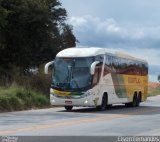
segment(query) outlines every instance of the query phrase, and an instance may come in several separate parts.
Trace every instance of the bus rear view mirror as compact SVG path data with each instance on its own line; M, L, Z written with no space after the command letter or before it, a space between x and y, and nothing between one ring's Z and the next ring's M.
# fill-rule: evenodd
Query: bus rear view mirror
M95 71L95 69L96 65L100 63L99 61L96 61L92 63L91 66L90 71L91 75L94 75Z
M48 74L48 70L49 66L53 64L55 62L53 61L49 62L45 65L44 73L47 74Z

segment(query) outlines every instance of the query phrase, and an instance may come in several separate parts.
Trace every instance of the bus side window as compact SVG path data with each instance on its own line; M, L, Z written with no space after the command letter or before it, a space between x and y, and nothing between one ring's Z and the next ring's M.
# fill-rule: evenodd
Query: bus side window
M101 63L97 65L95 69L95 74L93 76L93 86L97 84L98 84L98 83L100 79L102 67L102 63Z

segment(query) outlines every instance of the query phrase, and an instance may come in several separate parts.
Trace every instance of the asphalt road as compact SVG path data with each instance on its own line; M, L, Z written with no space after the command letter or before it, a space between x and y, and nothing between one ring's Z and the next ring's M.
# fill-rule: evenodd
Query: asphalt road
M145 102L141 103L141 107L131 108L127 108L122 105L114 106L105 111L100 112L93 108L74 108L72 112L67 112L62 108L55 108L36 110L24 111L4 113L0 113L0 136L8 135L11 136L123 136L135 136L133 135L140 136L144 135L149 136L160 136L160 95L155 97L151 97Z

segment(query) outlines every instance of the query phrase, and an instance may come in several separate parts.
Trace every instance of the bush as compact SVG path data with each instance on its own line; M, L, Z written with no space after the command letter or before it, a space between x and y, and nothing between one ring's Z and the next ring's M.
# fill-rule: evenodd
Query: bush
M0 110L5 111L20 110L24 109L23 108L23 104L21 100L15 96L11 95L11 96L0 95Z
M23 72L19 70L21 69L15 68L12 70L6 71L2 71L0 67L0 86L9 87L15 84L19 86L24 87L30 90L33 90L37 92L40 92L45 95L49 98L49 93L51 81L51 72L49 75L45 75L44 72L44 65L42 65L42 66L38 68L40 69L35 72L26 71L25 73L21 73Z
M32 89L28 89L21 87L19 87L14 85L8 88L0 88L0 110L3 111L21 110L25 109L29 109L35 107L40 107L49 106L49 100L46 96L41 93L34 91L30 90Z

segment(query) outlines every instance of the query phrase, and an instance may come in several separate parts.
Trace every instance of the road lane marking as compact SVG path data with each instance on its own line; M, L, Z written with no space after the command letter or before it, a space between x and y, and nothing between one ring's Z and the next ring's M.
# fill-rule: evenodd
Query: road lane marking
M54 121L54 124L49 124L35 125L30 127L24 128L19 128L11 130L8 130L0 131L0 135L9 135L18 133L23 132L37 131L40 130L50 128L56 128L66 126L71 126L85 123L89 123L98 121L113 120L113 119L126 118L133 115L143 114L147 112L147 113L152 112L154 112L160 109L159 108L147 110L142 110L137 112L133 112L124 114L112 114L112 116L105 115L99 116L94 117L96 118L83 118L82 120L82 118L74 120L69 120L61 122L57 122L56 125Z

